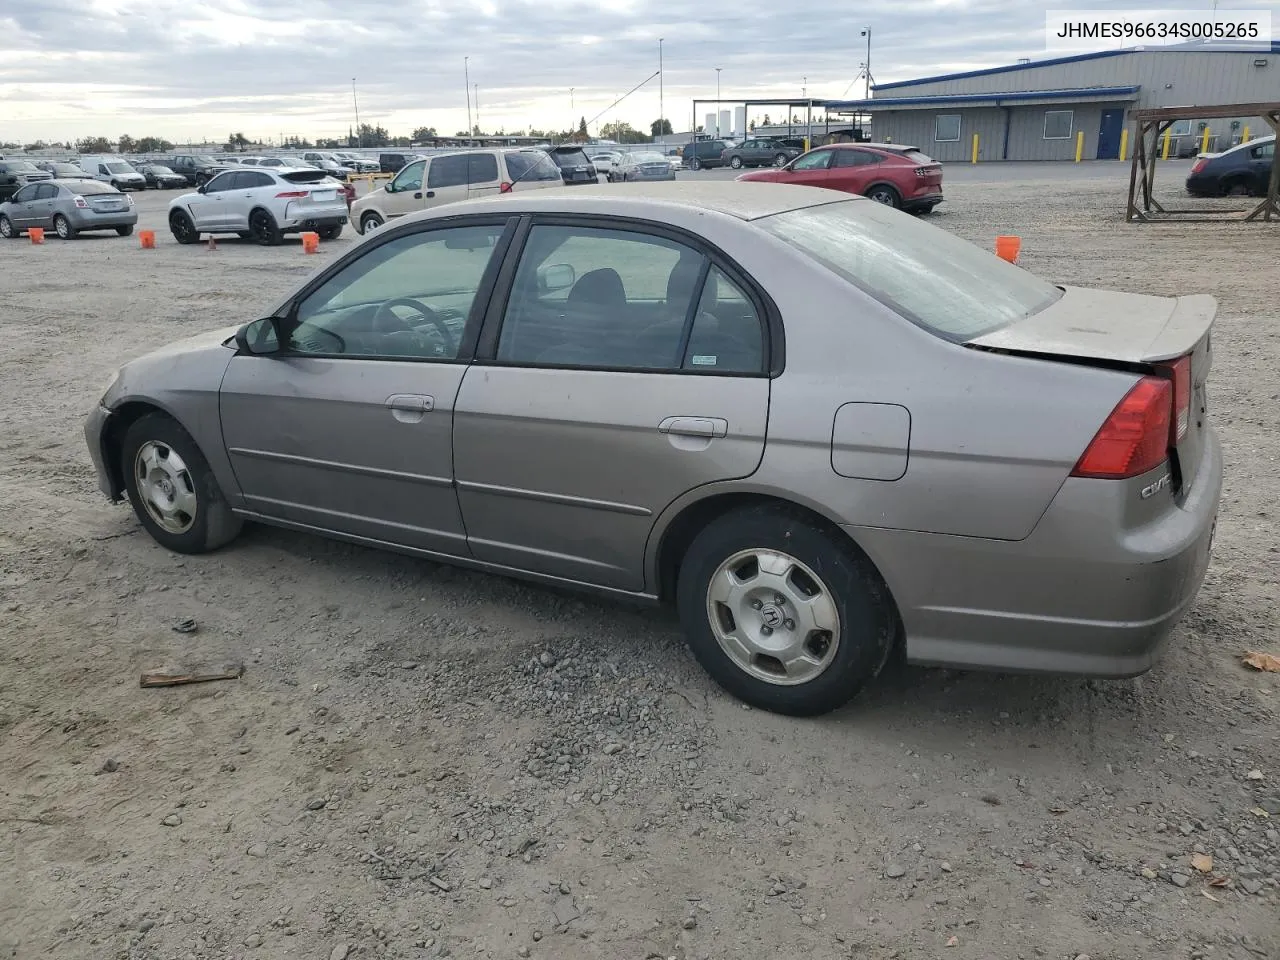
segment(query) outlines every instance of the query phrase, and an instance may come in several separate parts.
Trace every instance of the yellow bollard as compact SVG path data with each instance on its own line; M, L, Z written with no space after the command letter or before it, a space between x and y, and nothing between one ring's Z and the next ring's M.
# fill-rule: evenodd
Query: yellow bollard
M1078 131L1076 141L1075 162L1081 162L1083 154L1084 144L1084 131Z
M1249 142L1250 138L1250 129L1247 125L1243 129L1241 142L1245 143Z
M979 136L976 132L972 137L971 164L975 164L978 162L979 150Z
M1206 126L1204 129L1201 142L1201 152L1208 152L1209 141L1211 132L1210 127Z
M1171 132L1170 128L1166 128L1163 137L1163 145L1161 155L1161 160L1166 160L1169 158L1170 148L1170 142Z
M1127 152L1129 131L1127 127L1122 130L1120 143L1118 160L1123 161L1126 159Z

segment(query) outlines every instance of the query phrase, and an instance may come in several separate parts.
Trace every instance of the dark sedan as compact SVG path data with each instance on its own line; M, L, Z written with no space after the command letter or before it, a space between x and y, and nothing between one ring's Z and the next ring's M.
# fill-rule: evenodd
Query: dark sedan
M1252 140L1217 154L1205 154L1196 160L1186 181L1186 189L1192 196L1209 197L1236 195L1262 196L1266 193L1275 158L1276 138L1272 136Z
M155 189L169 189L182 188L187 185L187 179L163 164L145 164L134 168L144 176L148 188Z
M799 148L787 145L780 141L764 138L755 138L723 150L721 160L732 168L772 166L781 167L804 152Z
M560 170L564 183L568 185L599 184L599 179L597 170L582 148L574 145L543 147Z

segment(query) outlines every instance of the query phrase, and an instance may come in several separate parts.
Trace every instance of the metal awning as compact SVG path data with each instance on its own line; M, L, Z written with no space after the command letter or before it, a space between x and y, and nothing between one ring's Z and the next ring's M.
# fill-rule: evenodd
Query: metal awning
M1137 97L1141 86L1122 86L1118 87L1092 87L1046 90L937 95L909 97L876 97L869 100L841 101L826 101L827 112L844 113L872 113L884 110L927 110L939 107L992 106L996 107L1026 103L1056 103L1134 101Z

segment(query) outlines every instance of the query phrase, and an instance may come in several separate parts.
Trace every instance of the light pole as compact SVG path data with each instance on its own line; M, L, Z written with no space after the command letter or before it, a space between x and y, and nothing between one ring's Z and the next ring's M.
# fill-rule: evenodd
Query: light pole
M479 98L478 93L478 82L474 86L475 112L475 123L477 128L480 128Z
M716 67L716 90L717 94L716 101L716 118L715 129L717 138L721 137L720 122L720 106L721 86L720 81L722 67Z
M664 110L664 88L663 65L663 38L660 37L658 42L659 48L659 83L660 105L658 129L658 137L665 137Z
M464 57L464 92L466 99L468 124L467 125L467 136L470 137L472 133L471 94L471 85L469 79L469 57Z
M869 26L861 30L861 36L866 37L866 56L865 69L864 92L864 99L869 100L870 96L871 68L871 46L872 32Z
M571 102L571 121L569 127L570 134L572 135L576 128L572 119L572 113L577 111L574 104L574 98L575 88L572 87L569 89Z
M352 82L353 102L355 117L357 140L358 144L362 146L362 140L359 139L360 135L360 125L358 109L358 101L356 93L356 78L352 77ZM282 144L283 142L283 134L282 136Z

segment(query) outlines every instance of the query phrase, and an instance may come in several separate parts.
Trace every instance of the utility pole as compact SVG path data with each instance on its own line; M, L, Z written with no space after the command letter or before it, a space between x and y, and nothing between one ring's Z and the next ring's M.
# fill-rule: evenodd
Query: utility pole
M470 137L473 129L472 123L471 104L471 85L469 79L469 56L464 58L464 91L467 108L467 136Z
M660 37L658 42L659 48L659 84L660 106L658 130L658 137L665 137L664 108L664 88L663 65L663 38Z
M474 86L475 110L475 123L477 128L480 128L479 96L478 95L478 82Z
M356 130L359 145L364 146L360 137L360 125L358 109L358 101L356 93L356 78L353 76L352 81L353 103L355 116ZM283 134L282 136L282 144L283 142Z
M715 129L717 138L721 137L720 122L720 105L721 87L720 80L722 67L716 67L716 91L717 95L716 100L716 118Z
M865 69L864 92L864 100L870 100L871 66L871 48L872 32L869 26L861 31L862 36L866 37L866 56Z

